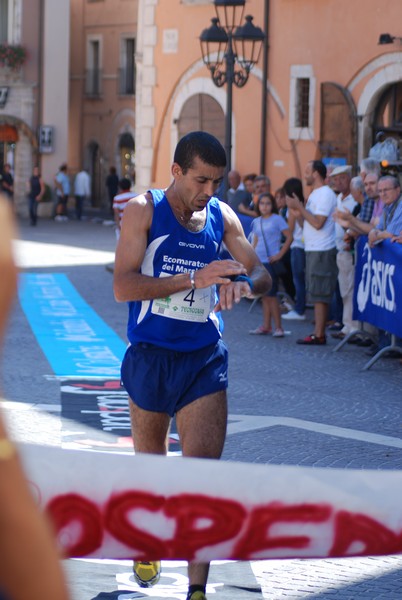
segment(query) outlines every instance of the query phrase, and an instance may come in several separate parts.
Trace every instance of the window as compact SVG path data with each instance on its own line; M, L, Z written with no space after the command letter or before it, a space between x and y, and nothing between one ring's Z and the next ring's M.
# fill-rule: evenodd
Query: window
M296 127L309 127L309 102L310 78L298 78L296 84L297 103L296 122Z
M203 5L210 4L211 2L211 0L182 0L182 3L186 5Z
M8 8L8 0L0 0L0 43L8 42L8 17L9 13Z
M289 139L303 139L305 140L314 139L314 120L315 98L315 79L313 75L313 70L311 65L291 65L290 88L289 127Z
M122 40L121 51L121 65L119 75L119 94L124 95L133 95L135 92L135 80L136 76L135 59L135 37L127 37Z
M101 71L100 67L101 63L101 47L100 40L92 38L93 39L88 39L87 50L87 60L86 83L85 91L87 96L99 97L101 93Z

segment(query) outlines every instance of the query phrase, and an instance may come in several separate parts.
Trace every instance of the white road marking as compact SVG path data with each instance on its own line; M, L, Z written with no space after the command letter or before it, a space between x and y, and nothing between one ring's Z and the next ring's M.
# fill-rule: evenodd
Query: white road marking
M228 435L232 435L242 433L278 426L289 427L342 438L355 440L378 445L398 448L402 448L402 439L354 429L340 427L323 423L314 422L296 418L288 417L282 417L246 415L229 415L228 431ZM29 404L3 400L2 405L4 409L23 411L36 410L46 412L61 412L61 405L47 404ZM179 437L175 434L171 434L172 437Z
M228 434L242 433L277 426L281 426L307 430L316 433L343 438L356 440L379 445L398 448L402 448L402 439L364 431L340 427L323 423L314 422L296 418L288 417L282 417L239 415L229 415Z
M15 240L13 243L13 249L15 260L18 266L22 268L33 268L38 267L42 268L60 266L91 265L95 265L113 263L115 258L115 253L111 251L104 251L58 244L51 244L39 242L34 242L22 240Z

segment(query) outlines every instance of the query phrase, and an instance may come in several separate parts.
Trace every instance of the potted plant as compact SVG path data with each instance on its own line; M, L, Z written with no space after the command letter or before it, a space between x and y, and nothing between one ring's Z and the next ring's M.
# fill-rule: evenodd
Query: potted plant
M25 61L27 56L26 50L23 46L19 45L11 45L7 43L2 43L0 46L0 66L7 67L13 71L17 71L21 68Z

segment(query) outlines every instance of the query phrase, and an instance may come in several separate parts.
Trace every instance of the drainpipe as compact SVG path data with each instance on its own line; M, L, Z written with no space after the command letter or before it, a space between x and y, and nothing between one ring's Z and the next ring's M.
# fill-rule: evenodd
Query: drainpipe
M39 28L38 33L39 37L38 44L38 64L37 71L38 91L36 129L38 136L39 127L42 123L43 117L42 110L43 112L43 62L44 26L44 0L39 0ZM36 157L40 172L42 172L41 155L38 148Z
M263 60L262 95L261 132L260 163L260 174L266 174L266 156L267 134L268 106L268 92L267 88L268 78L268 62L269 40L269 26L270 4L270 0L264 0L264 30L265 36L263 48Z

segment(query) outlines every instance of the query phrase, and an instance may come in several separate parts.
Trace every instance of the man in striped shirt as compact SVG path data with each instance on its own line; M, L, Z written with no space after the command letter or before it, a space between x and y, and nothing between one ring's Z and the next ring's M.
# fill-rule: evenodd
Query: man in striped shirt
M119 187L121 192L114 197L113 201L113 205L114 217L116 225L116 235L117 241L120 236L121 224L123 216L124 209L127 203L130 199L134 197L135 193L130 191L131 185L131 181L126 177L119 180Z

